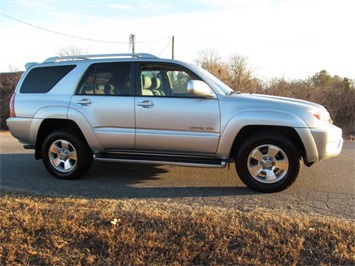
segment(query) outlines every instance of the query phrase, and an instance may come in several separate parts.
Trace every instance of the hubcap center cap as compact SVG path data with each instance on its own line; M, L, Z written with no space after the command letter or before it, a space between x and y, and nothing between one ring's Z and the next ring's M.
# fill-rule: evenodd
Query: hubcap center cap
M60 159L65 160L68 158L69 152L68 150L62 150L60 153Z
M266 158L264 157L262 161L263 168L264 167L269 169L271 168L276 164L273 162L273 158L272 157Z

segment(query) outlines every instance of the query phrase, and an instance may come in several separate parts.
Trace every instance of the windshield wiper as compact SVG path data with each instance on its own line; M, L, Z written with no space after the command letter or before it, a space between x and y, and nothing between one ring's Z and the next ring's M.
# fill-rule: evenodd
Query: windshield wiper
M237 92L233 90L229 92L228 91L227 96L239 93L240 92Z

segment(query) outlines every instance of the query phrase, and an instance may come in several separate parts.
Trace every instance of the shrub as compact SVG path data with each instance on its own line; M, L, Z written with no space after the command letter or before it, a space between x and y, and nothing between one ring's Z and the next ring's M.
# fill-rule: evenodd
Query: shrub
M1 101L0 104L1 108L0 112L0 117L1 121L0 126L0 130L8 130L8 128L6 124L6 119L10 116L9 111L9 105L11 98L12 95L21 76L22 76L22 72L15 72L11 73L1 73L0 76L0 97Z

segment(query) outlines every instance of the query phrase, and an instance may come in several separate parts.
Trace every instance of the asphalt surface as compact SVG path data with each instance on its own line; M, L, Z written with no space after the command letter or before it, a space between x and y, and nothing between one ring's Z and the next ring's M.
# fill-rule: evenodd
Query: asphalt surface
M117 199L143 199L151 201L177 202L190 205L215 206L233 208L244 211L249 211L260 207L273 210L290 211L306 215L311 214L318 214L355 220L355 142L345 142L342 153L338 157L320 162L309 168L304 166L300 176L290 188L282 192L270 194L257 193L247 188L239 179L236 173L234 164L230 164L230 169L197 168L155 165L129 164L108 162L94 162L93 166L87 175L82 179L69 181L55 179L45 169L41 161L34 160L33 150L26 150L8 133L0 133L0 185L1 195L10 192L19 192L34 195L47 195L55 197L75 197Z

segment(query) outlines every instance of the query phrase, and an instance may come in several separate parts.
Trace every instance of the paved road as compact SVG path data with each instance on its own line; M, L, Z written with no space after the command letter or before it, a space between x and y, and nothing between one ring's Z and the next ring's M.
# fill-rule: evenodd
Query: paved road
M234 165L231 165L230 169L213 169L167 166L140 165L106 162L95 162L89 173L82 179L70 181L58 180L49 175L40 161L34 160L33 150L24 150L21 145L7 133L0 133L0 187L2 191L20 191L33 194L59 196L63 196L118 199L142 199L158 201L172 201L187 204L208 205L235 208L241 210L251 210L259 207L282 210L292 210L305 215L312 213L355 219L355 142L345 142L341 155L335 158L318 163L310 168L304 166L300 176L294 185L285 191L279 193L269 194L256 193L246 188L236 175Z

